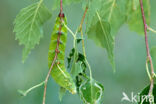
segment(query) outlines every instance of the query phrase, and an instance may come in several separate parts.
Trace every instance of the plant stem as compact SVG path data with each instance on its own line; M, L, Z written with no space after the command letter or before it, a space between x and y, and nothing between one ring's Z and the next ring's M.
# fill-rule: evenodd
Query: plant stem
M86 57L86 53L85 49L84 38L82 28L83 22L84 24L84 19L85 19L88 8L88 6L86 6L86 8L84 12L83 16L81 20L81 22L79 26L79 30L81 33L82 43L83 53L85 57L85 60L88 66L90 74L90 79L92 82L92 73L91 68L88 61Z
M92 76L92 72L91 67L87 59L86 54L84 41L84 37L82 29L82 26L84 22L84 20L86 16L86 14L88 10L88 6L86 6L86 8L84 12L83 16L81 20L81 22L79 28L80 33L81 31L82 44L83 52L85 59L86 62L90 73L90 80L91 88L91 92L94 91L93 90L92 85L92 80L93 82L92 78L93 80ZM91 93L91 97L92 99L93 94Z
M24 96L25 96L31 91L41 86L46 82L44 81L32 87L25 91L19 90L17 91Z
M55 56L52 63L49 71L46 77L45 81L44 92L43 99L43 103L41 104L45 104L46 93L48 80L53 67L55 63L57 58L58 52L57 53L56 51Z
M155 30L152 28L148 26L147 25L147 29L152 32L155 33L156 33L156 30Z
M60 23L58 35L57 40L57 45L55 51L55 55L50 68L45 80L44 92L43 99L43 103L41 104L45 104L46 94L48 80L53 67L57 59L57 57L59 53L59 47L60 41L60 37L62 33L61 32L63 20L62 18L64 18L63 10L62 1L63 0L60 0L60 14L59 12Z
M88 6L86 6L83 16L81 20L81 22L79 26L79 30L82 30L82 26L84 22L84 20L86 16L86 14L88 10Z
M60 12L62 15L63 11L63 4L62 0L60 0Z
M74 38L73 45L74 49L76 46L76 33L74 34L72 30L65 24L64 25L71 34L73 37Z
M65 24L64 25L71 34L72 35L75 40L76 38L76 36L70 28Z
M84 43L83 32L81 28L80 32L81 32L82 43L83 53L86 58L85 44Z
M83 53L86 58L86 55L84 42L84 37L83 39L84 36L83 35L82 26L84 22L84 20L86 16L86 14L88 10L88 6L86 6L83 16L81 20L81 22L79 26L79 29L81 33L82 43Z
M150 80L151 80L151 76L149 70L148 66L149 68L148 64L148 60L146 60L146 71Z
M152 61L149 48L147 34L147 26L145 16L143 7L143 3L142 0L138 0L140 1L140 4L142 16L144 27L145 41L146 47L147 57L147 61L149 61L151 68L151 77L150 84L149 95L152 95L153 91L154 81L153 77L154 73L154 70Z

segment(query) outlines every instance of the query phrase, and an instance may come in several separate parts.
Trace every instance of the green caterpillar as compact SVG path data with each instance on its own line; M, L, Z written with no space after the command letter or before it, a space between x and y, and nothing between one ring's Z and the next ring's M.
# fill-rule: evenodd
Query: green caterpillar
M67 36L67 30L65 26L63 25L68 23L67 22L67 21L65 17L64 18L64 14L62 18L60 15L59 15L56 20L56 22L53 29L51 40L48 56L48 65L50 69L53 60L55 56L55 53L58 41L57 43L57 41L58 35L61 34L60 36L59 43L59 48L58 50L59 52L57 56L57 59L52 70L51 74L53 78L56 82L57 83L62 87L68 90L73 94L76 93L76 87L74 82L73 81L73 80L70 75L66 70L64 61L65 57L65 51ZM64 24L61 22L62 20L64 23ZM60 25L61 27L61 32L60 29Z

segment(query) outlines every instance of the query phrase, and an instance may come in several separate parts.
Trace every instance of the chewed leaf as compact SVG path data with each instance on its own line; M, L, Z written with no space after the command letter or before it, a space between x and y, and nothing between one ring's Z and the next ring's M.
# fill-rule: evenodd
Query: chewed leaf
M68 61L68 68L70 71L72 77L75 83L76 83L77 91L79 94L79 87L83 81L84 79L82 78L86 77L86 67L87 69L86 63L85 56L77 51L75 48L73 48L70 53L67 59Z
M154 84L153 93L153 95L151 96L148 95L150 87L150 85L149 85L145 88L143 90L140 95L140 99L141 98L138 104L155 104L156 102L156 84Z
M76 62L78 63L75 63L74 67L71 71L72 77L74 77L75 78L78 74L83 72L83 70L81 66L83 64L80 62Z
M76 92L76 87L74 82L70 74L71 73L68 73L66 69L64 59L65 61L65 53L67 38L67 28L62 24L61 23L62 20L66 25L67 23L67 21L65 17L61 19L60 17L57 17L52 34L51 39L49 50L48 57L48 62L49 68L51 67L51 63L52 63L56 53L55 54L55 50L57 46L58 42L59 42L59 48L58 46L59 53L57 55L57 61L54 66L52 70L51 74L53 78L56 82L58 84L62 87L69 91L73 94L77 93ZM59 40L59 41L57 39L59 35L59 33L61 33ZM61 27L61 32L60 30L60 25ZM59 30L60 32L58 32Z
M24 45L25 46L23 52L23 62L24 62L31 50L32 49L34 48L36 44L39 44L40 39L43 35L43 30L42 28L44 23L51 17L51 13L49 11L44 5L42 2L38 2L36 3L31 5L27 7L22 9L17 16L14 22L15 26L14 27L14 31L16 34L16 39L18 39L20 45Z
M84 104L100 104L103 94L104 90L104 87L98 82L94 80L88 80L83 83L82 84L79 89L79 93L82 100L83 100Z

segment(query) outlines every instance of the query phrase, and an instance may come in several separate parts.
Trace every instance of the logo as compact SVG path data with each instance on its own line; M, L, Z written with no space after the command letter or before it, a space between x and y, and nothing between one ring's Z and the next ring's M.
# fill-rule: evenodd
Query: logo
M122 94L123 96L121 100L121 102L125 101L133 103L144 102L150 102L150 103L154 102L154 96L152 95L140 95L139 93L135 95L134 92L131 92L131 96L129 97L124 91Z

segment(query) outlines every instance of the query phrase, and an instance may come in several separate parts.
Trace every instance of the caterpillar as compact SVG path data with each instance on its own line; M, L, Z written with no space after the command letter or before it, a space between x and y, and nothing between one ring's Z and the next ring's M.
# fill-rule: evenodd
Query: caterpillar
M67 28L63 25L68 23L67 22L67 21L64 15L64 13L61 17L59 13L59 15L56 19L56 20L53 30L52 34L51 39L48 55L48 65L50 69L51 65L51 64L55 56L55 54L58 43L59 41L59 45L58 49L59 53L58 53L56 62L55 63L51 72L51 75L52 77L56 82L58 84L62 87L64 88L73 94L77 93L76 92L76 88L75 83L74 83L72 78L68 72L66 71L65 62L64 63L65 57L65 52L67 37ZM59 40L58 38L59 35ZM61 25L61 29L60 27Z

